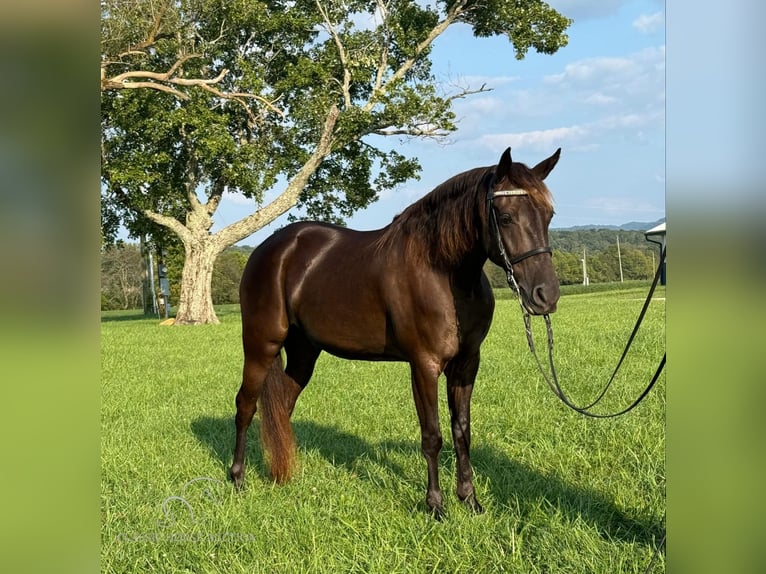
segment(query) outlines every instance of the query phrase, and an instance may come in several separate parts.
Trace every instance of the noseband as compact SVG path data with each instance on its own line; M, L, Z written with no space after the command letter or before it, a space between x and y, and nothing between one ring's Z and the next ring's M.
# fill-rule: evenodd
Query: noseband
M486 197L487 218L491 226L491 237L496 243L502 259L504 269L507 275L507 280L512 289L518 293L519 289L514 276L512 266L530 257L544 253L552 254L552 249L550 246L538 247L511 258L507 254L501 237L495 209L493 207L493 201L496 197L511 196L528 196L528 192L523 189L515 189L492 191L492 181L490 181Z

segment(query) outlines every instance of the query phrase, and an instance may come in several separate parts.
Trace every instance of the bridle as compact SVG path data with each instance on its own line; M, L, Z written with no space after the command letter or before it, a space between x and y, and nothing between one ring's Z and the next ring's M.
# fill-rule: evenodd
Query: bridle
M494 176L489 183L486 198L486 204L487 218L490 223L490 240L494 240L501 257L504 269L506 273L508 283L515 292L520 295L519 287L515 279L513 272L513 266L530 257L545 253L552 254L552 249L550 246L538 247L511 258L506 251L500 232L496 212L493 206L493 201L496 197L513 196L529 196L528 191L518 188L492 191Z
M648 385L635 401L626 408L618 412L606 414L593 413L589 410L600 402L613 382L625 358L644 317L659 279L662 266L665 260L665 250L663 246L659 265L646 300L617 365L606 385L594 401L585 406L577 406L566 395L560 385L553 361L553 333L549 314L543 315L546 326L548 345L548 354L551 377L546 373L537 354L532 333L530 314L522 301L521 292L513 272L513 266L527 258L544 253L553 254L550 246L538 247L511 258L507 254L500 233L495 210L492 202L496 197L511 196L529 196L527 191L519 188L493 191L494 174L488 184L486 199L487 218L490 224L490 241L494 240L501 257L509 286L517 295L522 310L528 346L544 379L553 392L565 405L579 413L594 418L611 418L627 413L638 405L646 396L659 378L665 364L666 358L664 354L654 375Z
M543 315L546 326L548 346L548 355L551 377L546 373L536 352L532 331L530 314L523 303L520 290L513 273L513 266L527 258L544 253L553 253L550 246L538 247L511 258L507 254L500 233L495 210L492 202L496 197L509 196L524 196L529 194L525 189L493 190L494 174L488 184L486 199L487 219L490 223L490 241L494 239L501 257L509 286L517 295L522 310L528 346L544 379L552 391L566 406L583 415L593 418L611 418L627 413L637 406L648 394L658 380L666 362L666 354L664 354L654 375L642 393L628 407L617 412L605 414L594 413L590 410L602 400L615 378L625 358L647 310L659 279L666 255L664 245L661 253L660 262L646 300L621 356L609 380L596 399L586 406L575 405L564 392L559 382L553 359L553 333L549 314ZM665 544L665 535L645 571L649 572L659 549Z

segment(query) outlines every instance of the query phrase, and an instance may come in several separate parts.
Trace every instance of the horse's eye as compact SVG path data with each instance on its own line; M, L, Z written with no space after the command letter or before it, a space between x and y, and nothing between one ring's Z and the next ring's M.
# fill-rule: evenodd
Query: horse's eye
M501 225L506 226L511 224L512 222L512 218L510 214L506 213L502 213L500 216L499 221Z

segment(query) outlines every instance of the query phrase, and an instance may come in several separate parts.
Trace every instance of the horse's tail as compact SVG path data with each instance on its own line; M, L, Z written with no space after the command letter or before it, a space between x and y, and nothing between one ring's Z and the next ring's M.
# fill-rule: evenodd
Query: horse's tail
M260 434L263 446L270 468L270 473L275 482L282 483L291 478L294 464L296 447L295 440L290 420L290 408L288 404L288 387L285 383L285 374L283 368L281 355L277 355L268 370L260 399L260 422Z

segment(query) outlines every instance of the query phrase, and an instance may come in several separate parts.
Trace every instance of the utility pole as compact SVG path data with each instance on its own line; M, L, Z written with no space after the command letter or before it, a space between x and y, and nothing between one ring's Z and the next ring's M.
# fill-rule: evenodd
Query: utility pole
M620 275L620 281L622 284L623 280L623 272L621 258L621 254L619 238L619 234L617 234L617 250L619 267Z
M166 258L166 251L164 247L159 249L158 256L158 273L160 296L160 306L165 319L169 319L170 307L170 300L169 283L167 275Z
M589 279L587 273L586 251L584 247L583 250L583 258L581 259L583 271L583 285L588 286L589 284Z
M148 244L143 233L140 237L140 249L144 270L142 284L142 297L145 315L158 315L158 310L154 280L154 265L152 251L152 246Z

